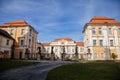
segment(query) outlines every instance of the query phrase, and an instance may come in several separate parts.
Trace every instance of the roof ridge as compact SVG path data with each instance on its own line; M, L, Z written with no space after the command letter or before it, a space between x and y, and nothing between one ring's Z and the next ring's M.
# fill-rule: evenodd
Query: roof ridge
M4 23L1 25L0 26L19 26L24 25L25 26L30 25L24 20L14 20L6 23Z
M95 16L88 22L91 23L107 23L105 22L110 23L120 23L120 22L119 22L116 20L115 19L104 16Z

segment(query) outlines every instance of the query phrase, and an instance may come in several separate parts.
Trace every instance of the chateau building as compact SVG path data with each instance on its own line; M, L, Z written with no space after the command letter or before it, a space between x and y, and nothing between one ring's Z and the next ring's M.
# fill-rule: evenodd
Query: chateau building
M88 55L88 59L91 60L108 60L112 59L111 56L113 54L117 55L117 59L120 59L120 22L119 22L114 19L102 16L97 16L93 17L90 21L90 22L85 24L83 32L84 34L84 46L85 50L84 50L87 55Z
M52 48L53 46L53 51L55 59L62 59L63 57L63 52L64 54L65 59L76 59L76 54L75 56L77 50L77 55L78 53L77 57L78 55L78 59L85 58L86 58L86 54L84 54L84 43L82 42L77 42L73 40L70 38L59 38L57 39L56 39L49 43L42 43L42 44L44 48L43 52L42 53L46 54L45 57L47 58L51 57Z
M0 30L0 59L8 59L13 58L13 49L14 39L9 35L10 34L5 31L1 29Z
M14 54L14 58L17 59L33 58L36 58L37 41L37 36L38 32L30 25L25 21L23 20L16 20L14 21L10 21L12 22L5 23L1 25L0 24L0 29L2 29L6 31L15 39Z
M39 57L39 58L52 59L50 58L59 59L67 59L67 60L71 59L73 60L78 59L97 60L111 60L112 58L112 54L117 55L117 57L116 59L120 60L120 22L119 22L114 19L103 16L94 16L89 22L85 24L83 31L84 37L84 42L77 42L70 38L59 38L47 43L43 43L37 42L37 36L38 32L30 25L25 21L23 20L17 20L2 24L1 26L0 24L0 58L13 58L13 55L15 59L21 59L30 58L35 59Z

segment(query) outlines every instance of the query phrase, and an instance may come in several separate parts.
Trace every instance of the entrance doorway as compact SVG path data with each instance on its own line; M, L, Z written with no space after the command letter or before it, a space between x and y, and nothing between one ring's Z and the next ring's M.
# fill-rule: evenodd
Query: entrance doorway
M19 59L22 59L22 52L20 52L19 55Z
M4 51L4 59L9 59L9 51Z

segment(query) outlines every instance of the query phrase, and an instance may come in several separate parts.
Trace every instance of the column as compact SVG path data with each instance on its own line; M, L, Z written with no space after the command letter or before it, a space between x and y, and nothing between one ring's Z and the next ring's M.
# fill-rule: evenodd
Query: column
M118 40L118 35L116 26L114 26L114 31L115 43L117 54L118 58L120 58L120 50Z
M88 26L88 35L89 33L88 38L89 39L88 48L90 49L91 57L92 61L94 59L93 46L92 42L93 44L92 38L92 30L91 26Z
M103 26L103 35L104 37L103 42L104 44L103 45L105 49L105 55L106 53L105 57L108 61L110 58L110 53L109 48L110 50L109 46L108 35L107 31L108 33L107 28L107 26Z

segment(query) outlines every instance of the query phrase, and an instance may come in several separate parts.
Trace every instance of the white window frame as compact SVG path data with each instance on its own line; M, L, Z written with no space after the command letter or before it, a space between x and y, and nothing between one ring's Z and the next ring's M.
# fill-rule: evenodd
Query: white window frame
M118 34L120 34L120 28L118 28Z
M101 53L101 59L104 60L105 58L105 53Z
M112 34L112 28L108 28L109 35L110 34Z
M98 58L98 54L96 53L94 53L94 59L97 60Z
M96 46L97 45L97 41L98 40L93 40L93 46ZM95 45L94 42L94 41L95 41Z
M10 29L10 35L14 35L13 34L14 29Z
M103 46L103 40L101 40L99 40L99 45L102 46ZM101 42L101 41L102 41L102 45Z
M20 42L20 46L24 46L24 40L21 39ZM23 42L22 43L22 41L23 41Z
M110 40L110 45L112 48L114 45L114 41L115 40ZM112 41L112 44L111 42Z
M25 29L21 29L21 34L22 36L25 32Z
M98 30L99 34L102 34L102 28L99 28Z
M95 28L92 28L92 34L96 34Z
M24 46L25 44L25 39L21 37L20 39L19 37L20 43L19 45L21 46ZM23 44L21 45L21 40L23 40Z

